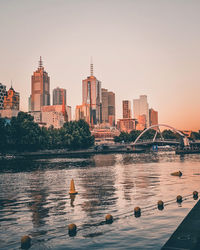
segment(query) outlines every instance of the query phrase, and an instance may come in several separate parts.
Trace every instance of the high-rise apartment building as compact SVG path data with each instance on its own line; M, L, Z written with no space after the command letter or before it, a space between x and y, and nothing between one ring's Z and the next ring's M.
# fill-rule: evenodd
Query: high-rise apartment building
M64 98L64 102L65 106L67 104L66 97L66 89L61 88L57 87L58 88L53 89L53 105L62 105L63 103L63 96Z
M158 112L156 111L152 108L150 109L149 110L149 124L150 126L155 125L159 124L158 123Z
M93 75L93 64L91 64L91 72L90 76L83 80L82 83L82 104L85 105L89 105L90 107L90 122L89 122L91 125L100 123L101 121L101 82L94 76Z
M31 102L31 111L40 111L42 106L49 105L50 105L50 77L49 77L47 72L44 69L41 57L40 56L39 66L37 70L33 73L31 80L31 94L30 98Z
M123 103L123 119L127 119L131 118L131 102L127 100L123 100L122 105Z
M145 114L145 127L149 127L149 106L147 101L147 97L146 95L142 95L138 98L140 99L134 99L133 102L133 110L134 118L138 120L140 116L142 116L144 117Z
M0 84L0 109L3 109L4 107L4 97L6 94L6 86L1 83Z

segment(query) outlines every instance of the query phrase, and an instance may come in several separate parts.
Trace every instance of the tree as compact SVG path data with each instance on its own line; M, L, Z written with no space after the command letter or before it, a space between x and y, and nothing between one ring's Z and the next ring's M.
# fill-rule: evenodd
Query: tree
M0 151L2 152L6 150L7 146L7 129L6 120L2 118L0 118Z
M19 112L17 117L12 117L10 124L8 127L8 143L11 149L14 149L18 151L31 150L36 150L40 148L41 147L40 142L41 130L37 123L34 122L32 116L28 114L23 112Z

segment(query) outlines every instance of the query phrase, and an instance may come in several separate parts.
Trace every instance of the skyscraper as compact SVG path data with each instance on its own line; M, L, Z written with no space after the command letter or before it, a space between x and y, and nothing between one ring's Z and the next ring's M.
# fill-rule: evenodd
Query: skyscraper
M126 119L131 118L131 102L127 100L123 100L122 104L123 102L123 119Z
M147 96L145 95L140 95L139 99L134 99L133 102L133 109L134 117L135 119L139 119L139 118L142 114L143 118L145 117L143 115L145 115L146 122L145 123L145 127L148 127L149 125L149 106L147 100Z
M100 123L101 119L101 82L94 76L93 75L93 65L91 62L90 70L91 68L90 76L83 80L82 83L82 104L85 105L89 104L90 108L90 123L91 125Z
M50 88L50 77L49 77L47 72L44 70L43 63L41 58L40 56L39 66L37 70L33 73L31 80L31 97L30 95L31 103L31 111L40 111L42 106L49 105L50 105L50 92L49 94Z
M1 83L0 84L0 109L3 109L4 107L4 97L6 94L6 86Z
M61 88L57 87L58 88L53 89L53 105L62 105L63 103L63 95L64 97L64 102L65 106L67 104L66 97L66 89Z
M115 126L115 93L110 91L108 93L108 121L111 126Z
M150 109L149 110L149 124L150 126L155 125L159 124L158 123L158 112L156 111L152 108Z
M108 90L104 88L101 89L102 97L102 122L104 123L108 123Z

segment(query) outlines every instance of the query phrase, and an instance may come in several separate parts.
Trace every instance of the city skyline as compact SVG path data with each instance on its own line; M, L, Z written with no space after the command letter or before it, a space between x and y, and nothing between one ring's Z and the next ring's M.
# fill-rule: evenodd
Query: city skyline
M91 54L94 59L94 75L100 80L105 88L111 89L116 95L116 120L122 117L122 110L121 106L122 100L132 100L141 95L147 95L152 107L159 112L159 122L169 124L179 129L200 130L200 118L199 114L200 104L198 94L200 89L199 64L200 53L198 47L200 40L200 32L198 28L200 3L196 1L175 1L162 1L124 1L124 5L120 1L100 2L85 1L83 5L80 0L75 3L62 1L41 1L39 11L37 7L37 1L21 1L21 5L2 0L0 12L2 20L0 25L2 32L2 47L0 48L1 56L0 82L9 88L12 79L14 89L20 93L21 105L21 110L28 111L28 97L31 93L30 86L30 77L37 64L40 54L43 59L45 68L51 79L50 94L57 86L67 89L68 95L68 104L73 107L73 115L75 111L75 106L81 102L81 82L89 73L89 63ZM87 13L93 13L102 14L100 19L93 18L96 14L89 19ZM93 40L83 36L90 31L94 33ZM59 27L57 30L57 22L50 19L52 12L58 19ZM32 39L31 34L42 34L38 40ZM111 7L115 7L112 13L108 11ZM64 36L63 29L69 34ZM83 19L83 7L86 12Z

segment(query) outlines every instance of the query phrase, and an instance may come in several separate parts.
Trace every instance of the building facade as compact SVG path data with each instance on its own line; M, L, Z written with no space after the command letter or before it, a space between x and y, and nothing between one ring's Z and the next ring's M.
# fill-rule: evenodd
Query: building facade
M89 125L90 123L90 105L88 104L84 104L82 105L78 105L76 106L75 117L76 121L81 120L79 119L85 120Z
M107 123L109 122L108 113L108 90L104 88L101 89L102 101L102 123Z
M127 100L123 100L122 103L123 108L122 106L123 110L123 119L128 119L126 118L130 119L131 117L131 102Z
M4 109L7 110L19 110L20 98L19 93L15 91L12 87L11 85L11 87L7 92L6 96L4 96Z
M147 96L145 95L140 95L139 99L134 99L133 102L133 110L134 118L138 120L140 116L145 116L145 126L146 128L149 127L149 105L147 101Z
M6 86L1 83L0 84L0 110L4 108L4 96L6 96Z
M101 109L102 115L102 123L109 123L111 127L112 126L115 126L115 94L113 92L109 91L106 89L102 88L102 107L102 111Z
M101 122L101 82L94 76L93 75L93 64L91 64L91 75L82 81L82 104L85 105L89 105L90 107L90 120L89 124L93 125L98 124Z
M149 110L149 124L150 126L155 125L159 124L158 123L158 112L156 111L152 108L150 109Z
M66 94L67 93L66 89L61 88L57 87L58 88L53 89L53 105L62 105L63 103L63 96L64 98L64 104L67 105Z
M108 122L110 125L111 126L115 126L115 93L110 91L108 93Z
M31 94L30 99L31 107L31 111L40 111L42 106L49 105L50 105L50 77L49 77L47 72L44 69L41 57L40 56L39 66L37 70L33 73L31 80Z
M117 127L121 132L125 132L130 133L131 131L136 129L136 119L130 118L126 118L124 119L119 119L117 122Z

